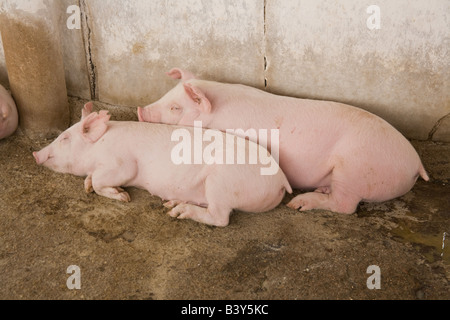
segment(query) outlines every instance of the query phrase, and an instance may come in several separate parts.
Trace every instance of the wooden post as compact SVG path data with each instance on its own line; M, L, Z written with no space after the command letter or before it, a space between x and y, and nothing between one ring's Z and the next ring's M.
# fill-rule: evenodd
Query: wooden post
M58 30L54 23L53 10L53 1L35 0L30 2L22 0L6 0L0 16L0 27L9 79L12 94L16 102L20 118L20 126L26 135L32 138L51 138L67 128L70 123L70 119L63 61Z

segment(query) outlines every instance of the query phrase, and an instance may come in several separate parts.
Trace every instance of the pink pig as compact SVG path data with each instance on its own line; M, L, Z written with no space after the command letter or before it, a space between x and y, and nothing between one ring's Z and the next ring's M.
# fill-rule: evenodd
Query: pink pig
M175 164L172 155L175 144L172 140L173 132L181 127L156 124L109 121L110 117L106 111L92 112L92 103L87 103L83 109L81 121L64 132L50 145L38 152L33 153L37 163L60 173L68 173L85 177L85 190L110 198L128 202L131 196L120 187L135 186L169 201L164 205L172 210L168 213L173 217L183 219L188 218L211 225L220 226L228 226L230 212L234 209L250 212L262 212L270 210L279 204L283 198L286 190L292 192L284 173L279 169L275 175L260 175L261 165L213 164ZM247 149L260 146L252 142L247 142ZM191 134L194 128L182 128ZM225 137L221 131L214 131L219 135Z
M237 84L227 84L197 79L191 73L175 68L166 74L175 79L182 79L179 84L158 101L144 108L138 108L139 121L156 122L192 126L194 121L201 121L205 127L224 131L230 129L279 129L279 145L268 145L269 150L275 147L279 148L279 163L293 188L316 190L296 196L287 206L303 211L314 209L322 209L349 214L355 212L360 201L381 202L404 195L413 187L419 175L425 180L429 179L417 153L410 143L392 126L377 116L361 109L336 102L310 100L279 96L250 87Z
M16 130L18 126L18 115L16 105L12 97L4 87L0 85L0 139L6 138L13 134Z

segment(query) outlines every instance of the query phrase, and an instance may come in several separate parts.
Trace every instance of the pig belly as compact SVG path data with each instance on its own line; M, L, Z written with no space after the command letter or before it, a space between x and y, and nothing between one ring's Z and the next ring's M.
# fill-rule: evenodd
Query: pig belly
M206 207L207 205L204 186L205 174L197 165L179 165L181 166L169 165L166 163L161 168L153 167L148 171L145 169L140 169L140 173L135 180L129 182L129 186L134 186L146 190L151 194L159 197L164 200L176 200Z
M280 156L280 166L283 170L289 182L293 188L304 190L309 190L324 186L329 186L331 183L331 175L333 167L326 161L321 161L321 163L317 163L317 161L306 159L305 161L300 159L310 158L308 157L302 157L302 153L298 153L297 156Z
M410 143L395 129L382 119L374 116L359 118L359 123L340 121L341 127L330 131L326 125L327 121L322 122L316 122L314 128L309 128L305 125L299 135L289 135L281 136L280 155L280 164L293 188L309 190L324 187L330 188L331 193L336 188L345 190L350 195L356 195L364 201L385 201L405 194L412 188L417 179L421 166L421 162L417 153Z
M329 161L335 146L337 138L337 134L330 135L320 130L306 127L295 134L288 133L284 131L280 131L279 163L293 189L294 188L305 190L314 189L323 186L329 186L331 182L331 175L333 168L333 163Z

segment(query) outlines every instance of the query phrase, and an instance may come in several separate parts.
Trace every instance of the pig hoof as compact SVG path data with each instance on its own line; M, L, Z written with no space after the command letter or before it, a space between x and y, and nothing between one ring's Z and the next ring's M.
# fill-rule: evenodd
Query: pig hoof
M199 211L206 211L206 209L194 206L180 201L180 204L178 205L174 208L168 213L171 217L181 219L193 219L196 215L198 210Z
M305 209L307 208L307 204L303 201L292 201L287 204L287 206L290 208L296 210L300 209L300 211L304 211L309 210L311 209Z
M117 187L116 189L115 187L117 194L117 200L124 202L130 202L131 200L131 198L129 194L123 189L119 187Z
M118 200L123 202L127 202L127 203L131 201L131 198L127 192L121 192L118 194L119 196Z
M183 201L175 200L171 200L163 204L163 206L169 209L172 209L182 203L183 203Z
M186 213L187 209L186 205L182 204L178 204L180 205L177 205L171 210L167 213L172 217L175 218L180 218Z
M311 210L317 208L317 204L313 200L315 199L311 199L314 194L315 193L306 193L308 194L303 194L296 197L290 201L287 205L289 207L296 210L300 209L300 211L306 211Z
M118 200L124 202L130 202L131 198L128 193L123 190L122 188L114 187L107 187L109 188L95 189L96 193L102 196L104 196L108 198Z
M92 176L88 176L85 180L84 185L86 193L92 193L94 191L92 183Z
M327 210L335 212L340 213L350 214L355 212L358 204L361 199L358 196L346 194L345 195L333 193L328 194L324 193L315 192L312 192L299 195L290 201L287 206L294 209L300 209L300 211L306 211L310 210L315 209Z
M212 209L210 207L206 208L191 204L185 203L181 203L174 208L168 213L171 217L181 219L191 219L198 222L219 227L226 227L229 223L229 215L232 209L217 209L210 211Z

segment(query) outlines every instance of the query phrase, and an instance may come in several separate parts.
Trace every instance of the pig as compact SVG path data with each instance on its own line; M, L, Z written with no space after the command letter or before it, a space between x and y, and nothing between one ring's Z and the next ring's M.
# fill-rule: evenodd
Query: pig
M0 139L6 138L12 135L16 130L18 126L18 114L17 110L16 105L12 97L6 89L0 84Z
M163 205L170 209L169 215L181 219L191 219L201 223L221 227L228 226L230 213L234 209L249 212L264 212L275 208L282 200L286 191L291 194L292 190L282 170L278 170L276 174L262 176L259 171L262 164L249 165L208 163L192 164L175 163L172 156L175 144L172 138L174 131L182 128L170 125L132 122L111 121L107 111L92 112L92 102L83 107L81 121L66 130L52 143L38 152L33 153L36 163L60 173L67 173L86 178L84 184L86 192L94 192L99 195L125 202L130 202L130 195L122 188L132 186L143 189L168 201ZM260 147L252 142L244 142L247 150ZM183 128L192 133L194 128ZM232 143L225 148L235 148ZM220 136L225 137L223 133L216 130Z
M295 197L288 203L289 207L303 211L319 209L348 214L355 213L360 202L382 202L404 195L413 187L419 176L428 182L429 178L415 149L405 137L386 121L375 115L359 108L337 102L302 99L275 95L255 88L238 84L230 84L198 79L190 72L175 67L166 74L172 78L180 80L177 85L159 100L144 108L138 107L137 112L140 121L190 126L196 121L201 121L206 128L214 128L222 131L242 129L238 135L245 137L249 129L279 129L279 142L266 141L268 149L274 155L274 147L279 153L279 164L290 182L291 187L308 191ZM259 142L258 137L247 137L255 142Z

